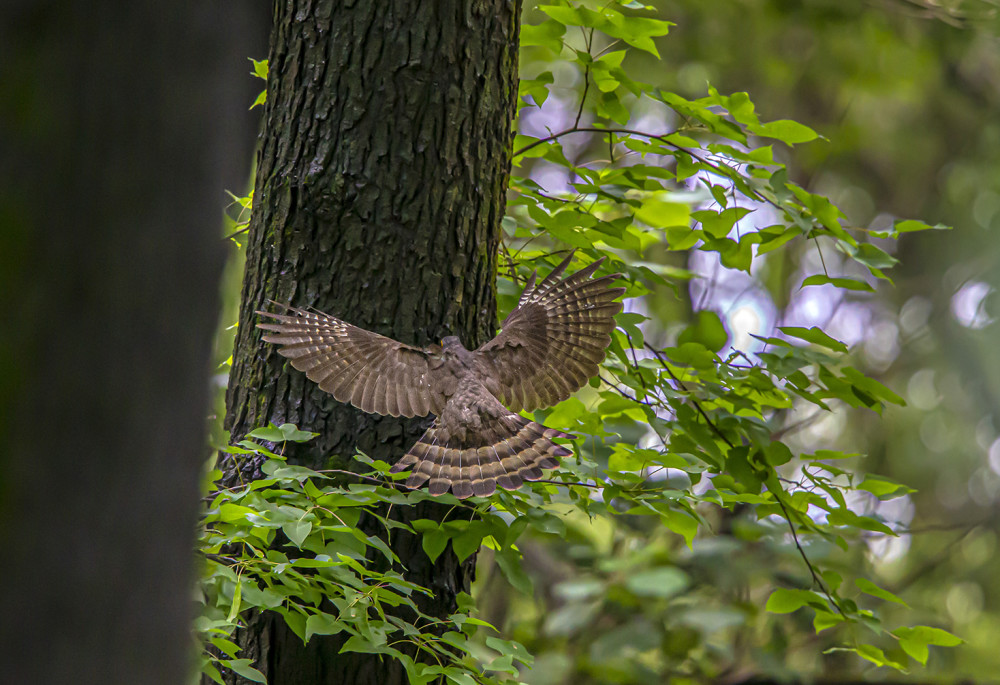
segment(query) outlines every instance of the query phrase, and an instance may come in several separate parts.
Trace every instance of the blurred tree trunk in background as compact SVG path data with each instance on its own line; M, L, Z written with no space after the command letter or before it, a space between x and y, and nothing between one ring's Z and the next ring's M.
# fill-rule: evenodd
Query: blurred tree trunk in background
M247 59L265 22L262 12L232 12L220 3L12 2L0 7L0 287L5 297L0 333L0 446L0 658L4 683L178 684L190 676L194 646L191 635L194 536L204 460L211 342L217 318L218 281L224 255L220 232L225 188L240 185L253 139Z
M259 156L237 340L227 399L226 427L235 441L262 424L290 422L321 435L310 443L288 446L289 461L316 468L351 465L356 447L374 458L395 462L419 436L430 420L381 418L335 401L261 341L254 312L270 300L315 308L409 344L425 345L453 333L473 348L496 333L495 275L500 223L504 213L516 95L519 3L494 0L441 3L384 2L351 4L325 0L311 3L291 1L277 4L272 34L264 134ZM367 654L339 654L342 638L316 636L305 646L275 613L255 617L239 637L245 653L274 685L341 683L385 685L407 681L399 662ZM435 597L416 600L425 613L443 617L455 611L457 592L469 590L473 560L460 565L449 549L431 565L416 536L393 535L393 547L407 570L407 578L433 590ZM256 463L226 463L226 480L230 483L259 476ZM442 519L448 508L428 504L393 516ZM229 682L246 682L227 672ZM380 529L368 521L370 535Z

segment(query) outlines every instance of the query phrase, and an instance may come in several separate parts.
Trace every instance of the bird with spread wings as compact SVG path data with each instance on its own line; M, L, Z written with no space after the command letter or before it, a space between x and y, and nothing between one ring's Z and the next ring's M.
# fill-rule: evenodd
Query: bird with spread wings
M603 258L565 278L560 278L572 259L572 254L539 283L533 273L513 311L505 319L497 336L474 351L467 350L456 336L445 337L440 344L421 349L398 342L321 313L288 307L286 313L257 312L276 322L258 323L265 341L281 345L278 352L338 400L350 403L366 412L408 417L436 414L436 420L391 471L395 473L413 467L406 485L417 488L428 481L429 494L439 495L451 490L456 497L489 496L499 487L512 490L558 466L557 459L573 453L552 440L575 437L524 418L518 412L548 407L570 396L598 372L615 327L614 317L623 307L616 300L626 289L609 286L621 273L592 278Z

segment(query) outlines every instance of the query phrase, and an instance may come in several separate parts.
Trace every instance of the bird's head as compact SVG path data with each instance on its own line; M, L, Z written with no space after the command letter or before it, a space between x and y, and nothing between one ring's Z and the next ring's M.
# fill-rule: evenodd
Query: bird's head
M444 351L451 351L456 352L461 349L461 351L465 349L460 340L457 336L446 336L441 341L441 346Z

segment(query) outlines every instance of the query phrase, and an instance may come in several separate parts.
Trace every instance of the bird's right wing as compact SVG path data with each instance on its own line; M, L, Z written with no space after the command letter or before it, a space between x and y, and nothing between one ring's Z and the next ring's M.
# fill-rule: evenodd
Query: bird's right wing
M293 367L303 372L322 389L341 401L348 402L365 411L386 415L411 417L441 412L446 399L442 391L447 385L440 376L446 371L431 351L405 345L389 338L346 323L328 315L287 306L287 314L258 311L260 315L274 319L274 323L258 323L257 327L271 333L262 337L265 341L281 345L278 352L289 359Z

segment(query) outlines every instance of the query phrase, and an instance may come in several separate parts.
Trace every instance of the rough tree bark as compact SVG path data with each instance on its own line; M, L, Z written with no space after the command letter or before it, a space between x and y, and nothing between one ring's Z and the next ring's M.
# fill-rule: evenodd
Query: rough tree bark
M259 158L236 349L230 378L226 426L235 440L267 422L292 422L321 436L286 452L290 461L314 467L350 462L356 448L374 457L395 462L419 436L430 419L401 420L365 414L326 395L261 341L254 312L270 300L313 307L407 343L422 345L456 334L471 348L493 336L496 324L495 289L496 257L510 163L511 134L517 88L517 49L520 2L500 0L344 2L340 0L281 0L275 4L264 133ZM383 685L407 681L399 664L370 655L339 653L340 639L315 637L305 647L275 614L254 617L239 640L272 685L339 683ZM393 536L393 545L413 581L433 589L435 597L420 608L430 615L444 616L456 610L456 593L469 588L471 565L460 565L450 550L431 565L415 537ZM256 464L228 465L226 479L255 478ZM403 517L440 519L443 512L429 505Z
M195 531L206 448L211 342L218 314L217 294L224 253L221 230L225 188L243 184L254 137L247 55L254 54L254 21L262 35L266 17L250 11L235 20L223 2L68 2L16 0L0 4L0 293L0 532L0 678L4 683L177 685L191 678Z

